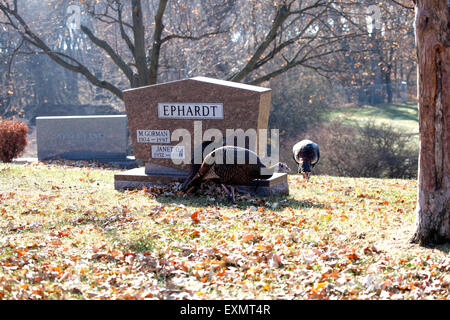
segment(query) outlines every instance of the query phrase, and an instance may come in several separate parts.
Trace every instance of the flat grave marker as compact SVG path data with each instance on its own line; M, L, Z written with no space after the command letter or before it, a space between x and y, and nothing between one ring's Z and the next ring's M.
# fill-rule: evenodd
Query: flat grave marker
M58 158L70 160L89 160L93 159L101 161L125 161L127 157L128 134L127 121L126 115L93 115L91 116L59 116L37 117L36 122L37 151L39 160L55 159Z

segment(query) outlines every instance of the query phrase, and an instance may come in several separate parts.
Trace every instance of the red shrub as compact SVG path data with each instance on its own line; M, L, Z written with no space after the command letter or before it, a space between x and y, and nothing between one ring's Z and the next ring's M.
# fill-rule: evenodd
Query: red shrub
M13 158L20 156L23 152L25 148L28 143L27 137L28 131L28 126L20 121L8 120L0 120L0 159L4 162L11 162Z

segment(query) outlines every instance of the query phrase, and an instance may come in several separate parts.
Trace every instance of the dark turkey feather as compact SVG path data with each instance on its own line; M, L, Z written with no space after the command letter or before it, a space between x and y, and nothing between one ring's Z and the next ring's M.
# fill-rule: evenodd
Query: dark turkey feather
M294 159L299 165L299 172L305 173L309 175L311 173L311 169L317 164L320 158L320 152L319 147L317 144L310 140L305 139L297 143L293 146L293 155Z
M185 181L181 187L181 190L185 191L187 185L198 172L201 166L204 159L205 154L204 153L206 148L216 142L210 141L204 141L199 147L194 150L191 157L191 161L190 168L188 176ZM201 159L200 163L196 163L195 159ZM217 147L223 146L223 144L217 144ZM198 153L201 152L200 156Z
M267 179L271 177L275 171L289 172L289 168L285 164L279 163L271 167L268 167L262 163L257 154L248 149L232 146L225 146L217 149L206 156L197 174L189 181L185 184L183 192L193 187L198 187L203 181L210 180L225 185L245 185L250 183L256 179ZM234 203L234 189L232 186L233 198Z

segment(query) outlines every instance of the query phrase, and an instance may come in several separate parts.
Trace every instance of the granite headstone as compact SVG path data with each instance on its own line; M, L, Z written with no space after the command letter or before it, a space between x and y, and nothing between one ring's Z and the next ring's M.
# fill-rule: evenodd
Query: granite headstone
M213 140L218 137L213 133L219 131L223 138L243 136L252 131L256 134L256 140L259 139L259 130L268 128L271 93L271 88L250 85L204 77L186 79L127 90L123 94L132 144L135 157L145 163L145 168L139 168L115 175L115 189L139 188L143 186L163 184L174 181L182 181L187 177L192 152L203 140ZM258 141L252 141L249 148L257 152Z
M128 132L126 115L94 115L92 116L61 116L39 117L36 118L37 151L39 160L52 159L60 158L70 160L83 160L116 161L126 160L127 156Z

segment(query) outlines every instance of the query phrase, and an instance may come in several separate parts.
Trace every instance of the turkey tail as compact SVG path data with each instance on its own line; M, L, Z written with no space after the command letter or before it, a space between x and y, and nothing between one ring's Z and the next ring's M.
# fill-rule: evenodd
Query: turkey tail
M182 192L186 192L192 190L194 191L198 189L202 181L202 175L198 172L192 177L188 177L183 185L182 184L181 190Z
M312 164L314 164L318 162L320 156L319 149L318 145L310 140L303 140L299 142L293 147L293 153L294 159L297 163L301 162L299 160L310 162Z
M188 176L185 181L182 185L180 189L181 191L186 192L184 191L187 190L188 183L189 185L193 179L198 172L199 169L201 165L191 165L190 171Z
M313 164L312 162L312 165L311 165L313 169L315 165L319 162L320 158L320 151L317 145L316 147L316 160Z
M193 151L191 158L191 162L190 169L188 176L183 184L180 188L180 190L184 192L187 190L188 184L190 184L201 167L202 163L202 162L198 163L195 163L196 158L196 154L200 152L201 157L201 161L203 161L204 157L205 149L215 142L213 141L203 141L200 147ZM225 141L221 141L223 142L222 145Z

